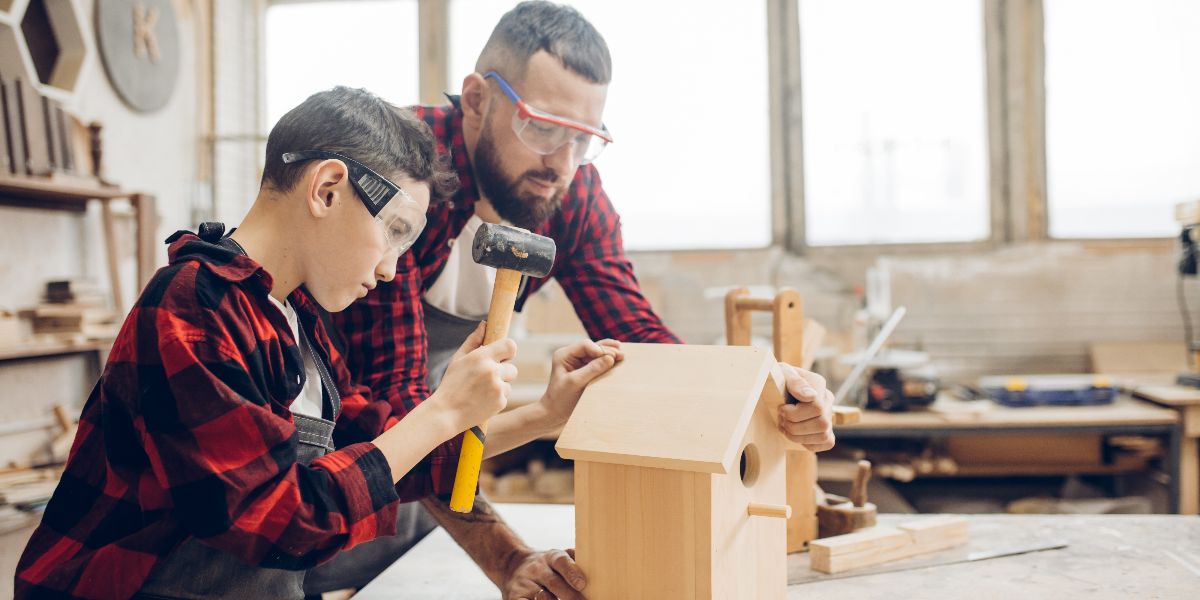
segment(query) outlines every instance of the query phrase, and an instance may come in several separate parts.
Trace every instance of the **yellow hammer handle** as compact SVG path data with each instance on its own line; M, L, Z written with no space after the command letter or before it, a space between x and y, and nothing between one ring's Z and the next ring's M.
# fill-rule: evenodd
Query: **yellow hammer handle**
M467 513L472 511L482 461L487 423L485 422L465 432L449 506L454 512ZM507 337L516 299L522 276L518 271L506 269L498 269L491 299L483 344L487 345L497 340Z

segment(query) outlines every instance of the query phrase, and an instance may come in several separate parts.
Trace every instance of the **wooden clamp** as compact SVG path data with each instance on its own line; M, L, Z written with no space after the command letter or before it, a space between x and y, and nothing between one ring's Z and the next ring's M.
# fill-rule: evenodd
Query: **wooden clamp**
M771 299L750 297L748 288L736 288L727 292L725 299L725 315L727 343L731 345L751 345L752 312L769 312L772 316L773 351L777 360L806 370L810 369L825 334L824 328L814 321L804 319L802 297L796 289L783 288ZM817 470L815 453L801 449L788 451L786 459L787 483L787 504L792 510L788 519L787 549L789 553L804 550L807 543L817 537L818 527L816 498ZM858 409L847 407L834 407L833 420L835 425L857 422L861 414Z
M778 360L806 370L810 370L826 332L820 324L803 316L803 304L799 292L791 288L782 288L773 299L750 297L748 288L737 288L727 292L725 300L725 311L727 343L731 345L751 345L752 312L771 312L773 319L773 350ZM832 413L834 425L856 424L861 418L861 411L855 407L835 406Z

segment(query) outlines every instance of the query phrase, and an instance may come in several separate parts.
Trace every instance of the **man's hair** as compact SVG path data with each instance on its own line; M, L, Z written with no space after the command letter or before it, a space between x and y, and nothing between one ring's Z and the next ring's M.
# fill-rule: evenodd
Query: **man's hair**
M283 153L317 150L334 152L358 161L390 180L399 173L430 186L431 202L447 198L457 190L458 176L449 168L447 158L438 152L437 144L428 126L408 111L400 109L365 90L340 86L312 95L284 115L272 129L267 139L265 163L261 185L281 191L289 191L296 185L305 168L311 164L308 160L284 165L282 158Z
M482 74L494 69L511 82L518 82L523 79L530 57L539 51L544 51L559 60L563 66L594 83L607 84L611 79L611 58L606 42L597 30L574 8L540 0L522 2L504 15L495 27L476 64L476 71Z

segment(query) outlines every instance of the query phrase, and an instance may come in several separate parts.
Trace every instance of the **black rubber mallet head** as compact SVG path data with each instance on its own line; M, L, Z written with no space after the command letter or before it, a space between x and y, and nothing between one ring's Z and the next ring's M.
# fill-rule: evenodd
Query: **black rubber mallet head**
M497 224L483 223L477 231L472 246L472 257L478 264L515 271L533 277L544 277L549 273L555 259L556 247L553 239L535 234L523 229Z

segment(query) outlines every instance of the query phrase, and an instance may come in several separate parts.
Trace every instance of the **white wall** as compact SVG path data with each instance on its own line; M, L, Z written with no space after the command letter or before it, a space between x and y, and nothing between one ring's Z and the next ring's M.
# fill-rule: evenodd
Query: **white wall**
M173 95L165 107L151 114L135 113L124 104L110 85L96 47L92 0L73 0L83 19L85 39L90 50L76 91L65 103L66 108L86 122L94 120L103 123L103 158L107 178L124 188L155 195L161 220L154 238L161 240L173 230L192 226L193 205L206 206L209 200L197 195L196 166L202 140L198 136L195 25L190 2L175 2L180 40L180 68ZM86 214L4 207L0 209L0 307L25 308L38 302L46 280L69 277L90 277L107 285L101 232L95 207ZM0 422L44 417L57 402L80 407L95 379L85 356L14 363L0 363ZM30 448L47 437L43 432L0 436L0 465L24 458ZM127 236L121 243L125 305L132 301L134 290L133 240ZM165 263L165 245L158 249L159 264ZM126 221L121 233L129 235L131 222Z

